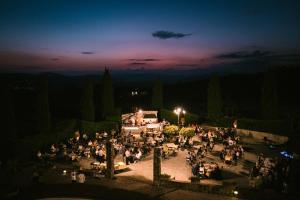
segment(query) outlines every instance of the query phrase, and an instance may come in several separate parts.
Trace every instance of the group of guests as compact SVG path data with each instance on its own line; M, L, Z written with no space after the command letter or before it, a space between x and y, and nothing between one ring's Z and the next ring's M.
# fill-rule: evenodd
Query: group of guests
M189 150L187 155L186 158L187 163L191 165L191 166L199 160L205 158L208 153L209 149L209 148L204 142L204 145L200 146L198 149L194 149L194 148Z
M101 163L105 162L106 158L106 150L105 145L107 134L106 132L96 133L94 138L89 138L86 134L82 134L82 137L79 132L76 132L74 137L68 139L60 143L51 145L49 150L45 150L43 154L40 149L37 153L37 158L40 160L45 160L54 159L58 160L71 161L75 162L84 157L89 158L94 158Z
M175 144L178 144L180 148L191 148L193 145L193 141L192 137L182 136L184 135L180 135L177 137L176 138Z
M162 144L164 140L164 135L157 136L152 134L141 132L140 137L136 137L130 132L126 134L115 135L110 139L105 131L89 135L77 131L72 138L67 139L59 143L53 144L47 149L39 150L36 155L37 159L44 162L45 161L53 164L52 161L57 160L55 161L77 162L83 158L88 158L95 159L99 163L105 163L106 159L106 142L108 138L112 142L114 149L114 155L115 157L119 155L123 160L123 162L127 165L138 162L144 157L149 154L154 146L157 146Z
M202 178L210 178L220 180L222 177L221 170L218 165L218 164L213 162L209 163L207 163L204 161L200 160L192 165L192 172L193 176L196 176Z
M236 138L234 139L233 140L230 136L227 141L223 143L224 148L223 149L220 153L220 159L225 162L223 163L229 164L233 164L237 165L238 160L242 158L244 154L244 150L242 146L238 144L238 140L240 140Z
M147 134L149 133L146 134L142 131L139 138L134 136L130 131L126 134L124 133L120 139L118 144L115 147L116 152L123 156L123 159L127 166L131 163L135 163L139 161L144 157L150 153L153 146L155 146L156 142L153 138L153 135Z
M143 153L142 154L142 149L137 147L129 147L131 148L126 148L124 155L125 161L127 166L128 165L131 163L135 163L141 160Z
M262 154L260 154L257 159L255 166L251 169L250 174L250 186L254 188L265 187L269 187L277 189L279 191L283 192L287 192L287 188L290 175L291 162L291 158L283 157L276 157L274 158L266 157Z
M237 161L243 157L244 151L243 147L239 143L240 138L236 135L234 129L215 128L215 129L208 128L206 129L201 127L197 125L192 125L195 129L195 137L200 145L193 145L194 141L190 138L186 138L184 141L188 143L188 147L193 147L188 149L188 153L186 157L186 162L192 167L192 171L193 175L200 175L201 177L212 178L221 178L221 171L218 165L212 164L213 167L209 168L208 173L204 170L208 167L203 167L204 163L203 159L207 156L209 152L212 152L216 143L223 145L223 149L220 153L220 158L224 163L229 164L233 164L231 163L237 164ZM205 166L211 166L207 164Z

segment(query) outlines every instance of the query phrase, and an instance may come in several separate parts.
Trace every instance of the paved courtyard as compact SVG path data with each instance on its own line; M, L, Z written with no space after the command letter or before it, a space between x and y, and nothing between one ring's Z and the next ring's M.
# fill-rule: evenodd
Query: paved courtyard
M243 138L242 141L245 151L244 159L238 161L237 166L224 164L219 158L219 154L222 149L223 148L221 144L216 144L212 152L207 155L204 159L207 162L216 162L222 170L223 181L227 181L234 182L238 183L239 187L248 187L248 175L249 171L256 161L257 157L257 154L262 152L268 156L272 156L278 153L278 151L272 150L270 149L262 143L249 138ZM188 151L186 150L183 151L179 150L177 156L162 160L161 169L161 173L170 175L174 180L181 181L189 182L189 179L192 175L191 171L191 167L186 163L186 156ZM132 164L128 166L130 170L116 175L118 176L129 176L152 181L153 175L153 155L151 154L138 163ZM222 181L219 181L211 179L205 179L200 182L207 184L222 184Z

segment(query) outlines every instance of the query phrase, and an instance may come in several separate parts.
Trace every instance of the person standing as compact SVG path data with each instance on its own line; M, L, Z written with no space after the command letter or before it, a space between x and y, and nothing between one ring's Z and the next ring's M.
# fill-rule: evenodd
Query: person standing
M71 172L71 179L72 183L76 183L76 171L75 170Z
M128 149L126 149L125 154L126 161L126 165L129 165L131 153L130 152Z

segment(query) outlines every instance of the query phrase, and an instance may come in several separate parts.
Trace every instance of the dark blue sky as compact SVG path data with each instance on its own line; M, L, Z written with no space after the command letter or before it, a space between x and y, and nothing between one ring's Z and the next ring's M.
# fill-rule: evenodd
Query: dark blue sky
M121 0L117 1L99 1L87 0L81 1L71 0L65 1L45 0L33 1L28 0L20 1L9 0L1 1L0 16L0 66L3 71L44 71L77 70L83 71L100 70L106 65L114 69L189 69L225 68L229 70L233 66L242 70L257 70L258 67L270 65L298 65L300 58L300 24L300 1L260 1L251 0L231 1L191 1L187 0L177 1L148 1L144 0L134 1Z

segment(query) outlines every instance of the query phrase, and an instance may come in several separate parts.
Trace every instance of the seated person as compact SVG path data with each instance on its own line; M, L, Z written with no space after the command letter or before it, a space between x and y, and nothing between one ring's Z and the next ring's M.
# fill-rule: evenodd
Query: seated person
M76 176L76 171L72 171L71 174L71 180L74 184L75 183L77 179Z
M199 167L199 173L200 177L205 177L205 169L203 164L201 163Z
M224 151L225 150L221 151L219 156L221 160L224 160L225 158L225 152Z
M228 142L229 146L233 146L234 144L234 142L230 137Z
M84 174L85 173L80 172L77 178L78 179L78 183L84 183L86 178Z
M142 156L142 154L141 150L138 150L138 152L135 156L136 160L140 160Z
M128 148L125 152L126 164L127 165L129 165L130 161L131 153Z
M55 145L53 143L50 149L51 153L55 153L56 151Z
M232 161L232 157L229 153L225 155L225 163L227 164L231 164Z
M194 176L198 176L199 174L199 166L200 168L199 163L197 163L193 165L192 168L192 173Z
M252 168L250 173L250 177L257 177L259 174L259 169L258 165L254 165L256 166L252 166L254 167Z
M98 152L98 160L100 163L104 163L105 159L105 155L103 149L100 149Z

